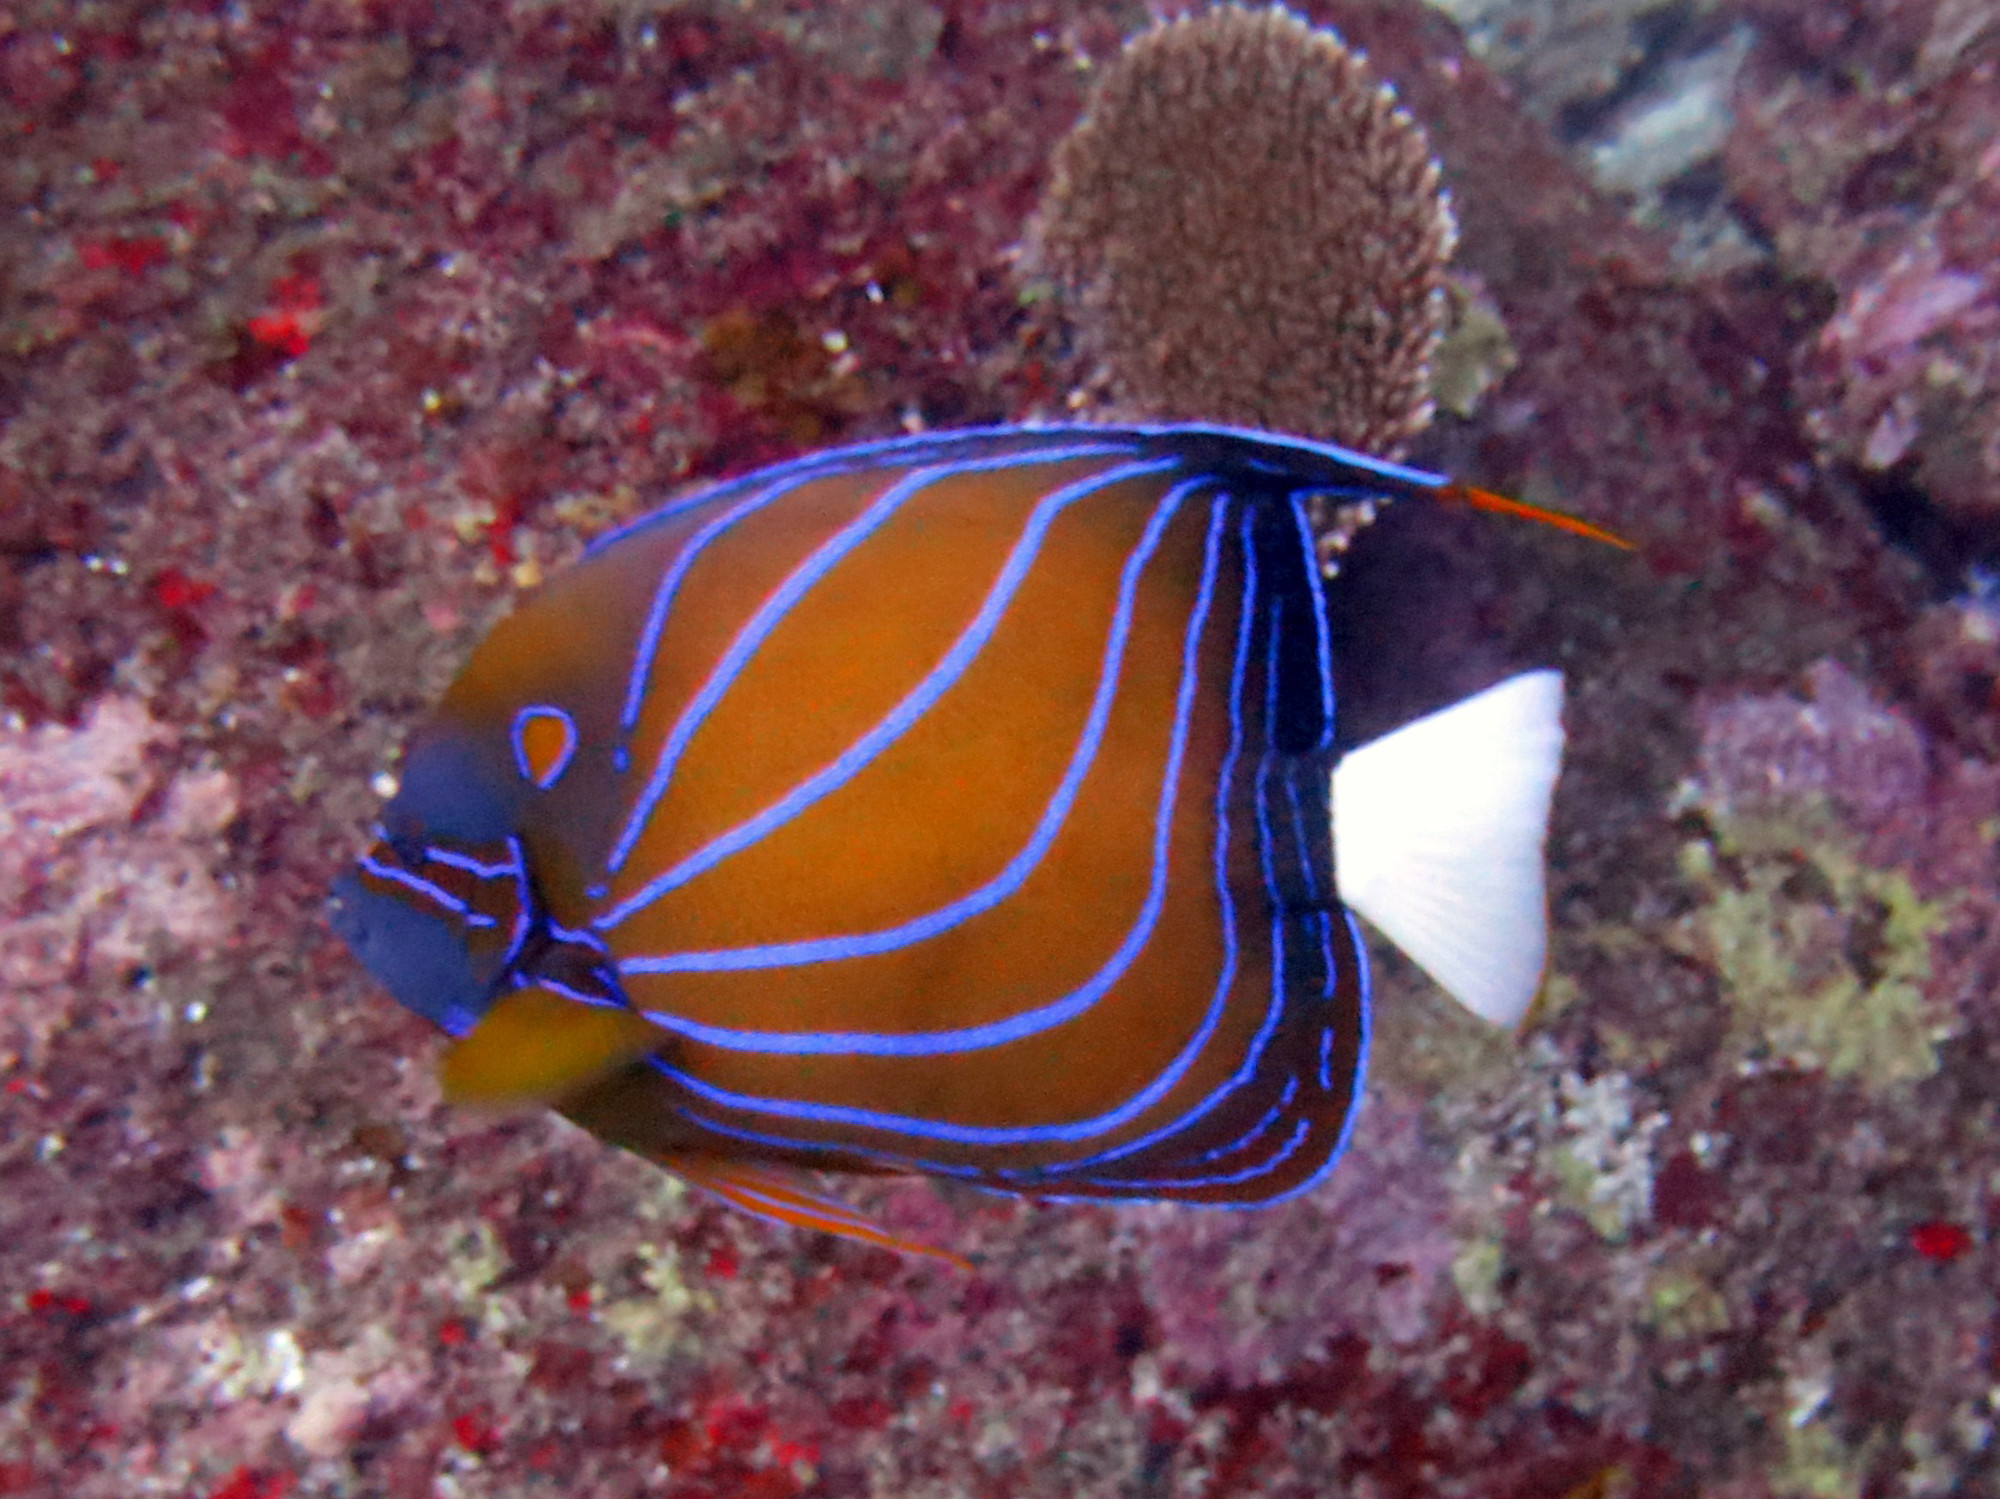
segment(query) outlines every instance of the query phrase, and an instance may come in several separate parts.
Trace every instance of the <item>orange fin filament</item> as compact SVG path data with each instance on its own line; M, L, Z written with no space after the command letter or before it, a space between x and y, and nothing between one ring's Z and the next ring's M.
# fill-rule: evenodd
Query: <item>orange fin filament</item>
M1596 526L1582 519L1455 481L1437 490L1437 497L1447 502L1462 503L1474 509L1526 519L1575 535L1607 544L1626 551L1638 550L1634 543L1612 531Z

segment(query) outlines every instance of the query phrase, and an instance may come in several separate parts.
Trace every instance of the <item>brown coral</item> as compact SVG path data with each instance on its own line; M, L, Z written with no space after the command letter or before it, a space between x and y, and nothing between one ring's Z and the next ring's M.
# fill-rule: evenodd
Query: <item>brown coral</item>
M1036 236L1040 264L1074 293L1086 342L1105 365L1120 403L1149 418L1209 420L1298 432L1378 452L1396 452L1431 418L1427 365L1445 317L1442 272L1456 232L1426 138L1356 52L1287 11L1230 5L1156 26L1130 41L1096 84L1085 117L1057 150Z

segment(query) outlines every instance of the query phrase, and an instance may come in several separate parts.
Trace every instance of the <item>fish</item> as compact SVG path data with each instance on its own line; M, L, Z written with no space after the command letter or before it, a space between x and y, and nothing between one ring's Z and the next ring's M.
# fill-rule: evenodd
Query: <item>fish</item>
M1548 944L1543 845L1563 744L1561 675L1527 670L1366 744L1340 747L1327 562L1315 515L1402 500L1460 502L1619 542L1588 523L1326 443L1244 429L1180 424L990 428L918 435L819 452L683 495L602 538L495 627L409 743L370 847L333 887L330 923L383 988L452 1037L439 1068L446 1099L493 1108L544 1106L749 1214L965 1265L953 1251L895 1234L816 1186L816 1173L928 1176L1045 1200L1142 1199L1229 1208L1280 1202L1323 1182L1350 1140L1366 1074L1371 1010L1365 919L1477 1016L1515 1025L1539 989Z

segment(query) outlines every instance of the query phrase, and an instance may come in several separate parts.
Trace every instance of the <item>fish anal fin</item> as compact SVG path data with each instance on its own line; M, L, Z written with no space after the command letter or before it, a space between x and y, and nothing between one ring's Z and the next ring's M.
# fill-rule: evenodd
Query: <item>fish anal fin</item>
M809 1188L803 1173L790 1168L705 1154L673 1152L654 1155L655 1162L747 1215L802 1228L814 1229L902 1253L936 1259L969 1273L976 1267L965 1257L935 1246L893 1234L853 1208Z
M671 1036L634 1011L617 1005L587 1003L536 984L499 999L472 1031L449 1048L440 1066L440 1083L449 1102L497 1106L555 1102L671 1041Z

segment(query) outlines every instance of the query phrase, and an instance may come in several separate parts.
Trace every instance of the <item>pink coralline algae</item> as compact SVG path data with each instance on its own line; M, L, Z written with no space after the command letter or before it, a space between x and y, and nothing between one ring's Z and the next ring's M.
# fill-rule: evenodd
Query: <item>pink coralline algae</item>
M1145 1209L1131 1215L1147 1227L1148 1251L1138 1276L1159 1321L1161 1356L1199 1385L1247 1387L1284 1377L1287 1370L1324 1358L1339 1340L1360 1338L1389 1350L1425 1342L1441 1305L1456 1298L1445 1289L1458 1248L1449 1220L1448 1158L1424 1148L1415 1111L1397 1101L1378 1100L1357 1130L1356 1140L1326 1190L1272 1211L1271 1232L1244 1234L1235 1216Z
M1463 234L1458 256L1516 355L1468 416L1440 418L1413 457L1629 531L1639 559L1475 517L1392 511L1351 553L1339 609L1356 652L1342 722L1379 728L1515 660L1565 668L1570 749L1551 846L1552 980L1526 1036L1495 1038L1458 1021L1396 960L1382 961L1375 1096L1341 1176L1271 1214L1045 1206L902 1182L856 1192L882 1222L976 1256L974 1276L737 1219L553 1119L458 1115L437 1101L434 1040L366 982L320 919L327 879L364 837L397 743L492 616L596 533L689 483L825 442L1087 406L1091 369L1016 274L1053 151L1144 8L1039 0L775 0L655 7L576 0L257 0L223 7L24 0L0 23L0 1054L0 1494L55 1499L424 1499L561 1492L572 1499L855 1499L876 1495L1222 1499L1925 1499L1995 1493L1996 1180L2000 1180L2000 631L1988 592L1964 580L1992 500L1994 24L1982 0L1717 0L1698 6L1539 6L1516 21L1603 11L1648 67L1658 38L1713 27L1747 47L1709 178L1754 252L1724 270L1691 268L1519 105L1436 10L1400 0L1317 0L1301 13L1365 53L1431 142ZM1923 567L1885 536L1881 514L1923 543Z
M1705 713L1700 775L1706 797L1726 813L1738 814L1775 805L1798 805L1817 797L1835 800L1866 829L1882 829L1901 819L1930 817L1924 794L1932 774L1920 733L1907 719L1872 701L1864 686L1835 662L1817 662L1806 675L1809 699L1785 695L1749 697L1716 704Z
M220 886L212 871L222 832L238 810L230 776L218 769L164 776L147 758L169 731L132 698L102 698L82 726L0 729L0 901L11 915L0 935L0 970L6 976L4 1065L32 1070L58 1030L90 1020L73 1006L76 977L89 972L125 972L136 990L147 987L153 968L227 945L241 916L233 895Z
M1969 0L1845 0L1825 7L1752 6L1765 31L1738 85L1739 124L1724 155L1734 200L1766 237L1781 268L1833 302L1831 317L1797 357L1810 431L1829 454L1866 470L1902 474L1960 520L1988 519L2000 503L2000 363L1994 355L2000 314L2000 144L1992 126L2000 105L2000 41L1989 8Z

